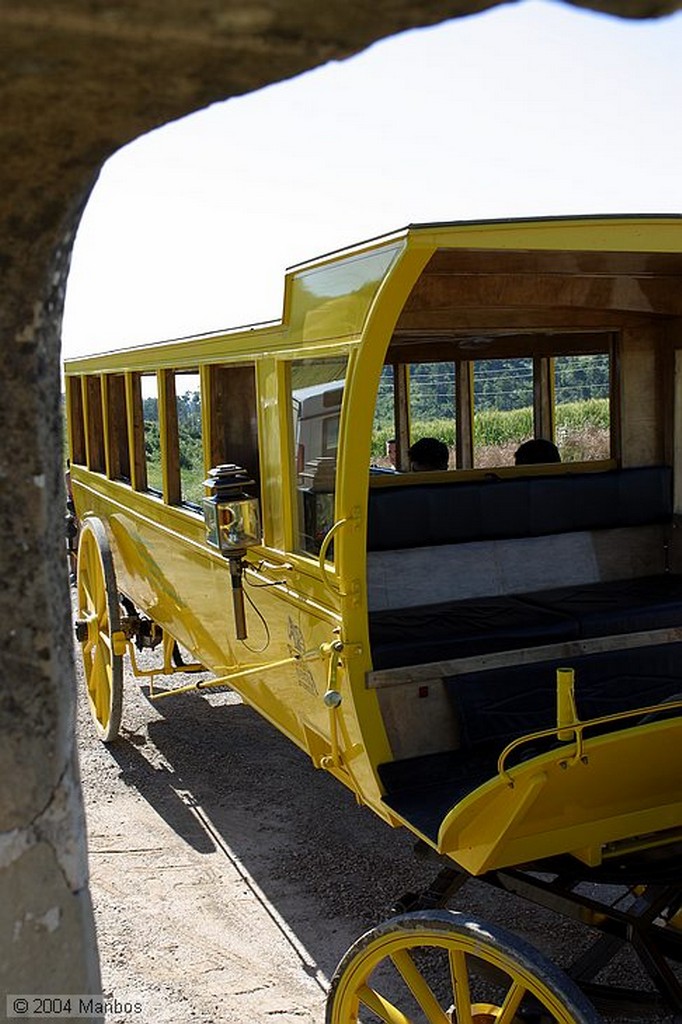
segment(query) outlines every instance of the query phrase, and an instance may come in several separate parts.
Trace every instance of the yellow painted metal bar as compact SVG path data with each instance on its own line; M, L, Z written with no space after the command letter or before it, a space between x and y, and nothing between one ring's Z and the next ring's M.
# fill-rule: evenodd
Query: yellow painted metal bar
M291 374L289 362L278 362L276 370L277 384L277 397L276 414L280 439L280 450L282 459L281 470L281 489L280 493L282 502L284 545L286 550L291 551L295 549L295 538L297 531L297 524L294 517L297 516L298 505L296 493L296 482L294 470L296 458L293 430L293 415L290 403L291 387Z
M583 755L584 745L584 731L592 727L624 721L630 719L642 718L652 714L659 714L668 710L682 709L682 700L674 700L669 702L661 703L582 721L577 720L572 723L572 730L575 734L576 749L574 754L568 759L562 758L567 767L580 761ZM539 731L517 738L505 747L498 758L497 767L498 774L503 777L511 788L515 783L505 767L505 762L513 751L526 744L541 739L559 735L560 726Z
M127 430L128 456L129 460L131 485L133 489L137 489L137 468L135 454L134 423L134 387L135 381L132 373L126 372L124 375L125 399L126 406L125 411Z
M575 731L572 727L578 720L574 689L575 677L574 669L568 668L558 668L556 673L557 685L557 737L562 742L571 742L575 737Z
M343 698L337 688L338 664L338 657L343 649L343 644L339 639L320 646L320 656L329 659L327 678L327 687L323 700L329 711L330 741L331 754L321 759L321 767L328 769L338 769L342 768L338 730L338 711Z
M199 366L203 449L203 465L205 478L212 467L212 456L214 440L213 418L211 396L211 368L207 364Z
M180 674L193 674L207 671L206 667L198 662L177 666L173 665L164 652L164 662L161 667L143 668L139 666L132 641L126 637L126 647L117 653L125 653L126 648L130 657L132 674L136 678L150 680L150 686L153 690L153 681L156 677Z
M319 652L310 652L310 655L295 655L269 663L251 666L214 679L206 680L200 680L196 683L155 694L152 699L159 699L192 691L197 691L225 685L230 685L232 681L258 673L293 664L302 660L310 660L320 657Z
M157 399L159 434L159 442L161 458L163 500L167 503L174 503L178 488L176 482L172 477L169 462L171 449L169 434L172 417L177 415L176 410L170 408L170 403L174 401L175 395L174 379L171 371L165 369L157 371Z
M328 578L326 558L329 547L334 537L339 530L350 521L352 517L344 517L334 523L325 536L320 547L318 562L322 580L326 589L335 601L338 599L338 593L331 585Z
M369 472L357 470L371 463L371 442L376 398L387 349L406 299L432 255L429 246L413 250L403 239L383 282L374 298L362 331L360 343L353 351L353 359L344 392L344 407L339 439L340 458L337 473L337 518L358 514L358 519L339 532L335 546L335 567L341 578L340 608L343 620L343 641L357 645L359 651L349 668L347 682L352 694L351 708L346 708L344 719L355 742L362 746L363 754L352 765L362 798L376 807L381 801L381 787L374 766L394 759L377 693L365 687L366 674L372 668L368 631L366 513L368 506Z
M126 417L128 436L128 447L131 485L134 490L141 490L141 482L138 478L138 465L136 455L135 426L135 387L139 385L139 380L133 373L127 372L124 374L126 403Z

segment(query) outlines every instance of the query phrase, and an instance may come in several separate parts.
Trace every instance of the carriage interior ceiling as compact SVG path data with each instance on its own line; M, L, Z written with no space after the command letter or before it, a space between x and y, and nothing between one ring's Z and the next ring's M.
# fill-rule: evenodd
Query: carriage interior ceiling
M407 824L417 835L473 872L567 852L593 864L636 834L644 848L682 828L678 792L682 651L682 554L676 526L680 505L682 265L679 217L650 217L417 226L291 270L287 278L283 321L265 327L79 360L67 365L72 481L78 514L102 520L119 591L202 665L210 668L388 821ZM411 457L409 448L426 432L446 446L446 464L426 468ZM516 465L515 450L527 438L551 442L557 458ZM220 482L206 490L209 469L237 463L244 476ZM120 631L129 647L136 626L128 608Z

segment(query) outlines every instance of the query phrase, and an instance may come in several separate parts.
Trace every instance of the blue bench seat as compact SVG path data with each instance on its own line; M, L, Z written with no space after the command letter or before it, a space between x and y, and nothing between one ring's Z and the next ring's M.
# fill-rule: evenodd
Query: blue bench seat
M632 579L617 580L515 595L454 601L431 605L385 610L370 613L370 640L375 670L441 661L589 638L626 634L682 625L682 575L668 573Z

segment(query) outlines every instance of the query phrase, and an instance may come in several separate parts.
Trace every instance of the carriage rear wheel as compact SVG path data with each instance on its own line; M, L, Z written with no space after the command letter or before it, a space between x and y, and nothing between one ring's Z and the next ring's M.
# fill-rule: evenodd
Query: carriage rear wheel
M77 574L77 637L80 642L90 709L99 738L105 742L111 742L117 737L121 721L123 677L122 655L125 651L126 641L120 627L120 610L111 549L106 531L100 519L92 517L83 520L79 542Z
M527 943L503 929L471 919L468 915L446 910L433 910L400 915L370 930L347 951L334 974L327 1003L326 1024L413 1024L417 1021L438 1024L599 1024L600 1018L594 1008L568 976Z

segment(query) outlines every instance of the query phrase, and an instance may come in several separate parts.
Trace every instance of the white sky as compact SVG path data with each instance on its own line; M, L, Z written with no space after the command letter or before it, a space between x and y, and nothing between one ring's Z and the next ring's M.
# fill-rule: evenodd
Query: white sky
M63 346L65 357L281 317L284 267L414 222L575 213L682 213L682 13L660 21L621 21L557 4L528 0L431 29L407 33L383 42L349 61L331 64L293 80L212 107L142 137L107 161L85 212L74 249L65 310Z

